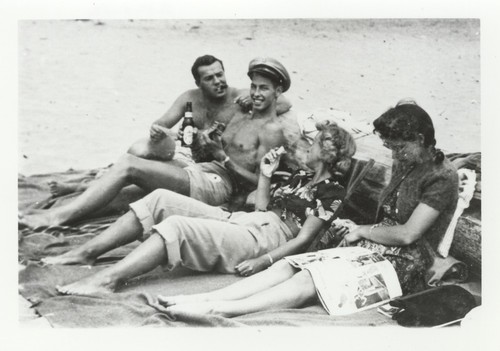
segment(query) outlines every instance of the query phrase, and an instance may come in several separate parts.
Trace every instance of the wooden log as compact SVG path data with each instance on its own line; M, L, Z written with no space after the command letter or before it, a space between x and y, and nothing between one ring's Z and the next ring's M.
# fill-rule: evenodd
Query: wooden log
M461 216L458 221L454 235L454 239L450 251L450 255L468 264L469 268L472 273L481 276L481 220L468 216Z

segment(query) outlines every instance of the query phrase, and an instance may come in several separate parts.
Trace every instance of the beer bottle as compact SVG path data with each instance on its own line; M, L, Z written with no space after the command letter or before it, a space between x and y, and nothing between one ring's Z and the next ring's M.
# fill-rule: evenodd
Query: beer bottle
M181 140L181 145L187 147L191 147L194 137L194 122L192 112L192 104L191 102L187 102L183 121L181 128L182 132L183 132Z

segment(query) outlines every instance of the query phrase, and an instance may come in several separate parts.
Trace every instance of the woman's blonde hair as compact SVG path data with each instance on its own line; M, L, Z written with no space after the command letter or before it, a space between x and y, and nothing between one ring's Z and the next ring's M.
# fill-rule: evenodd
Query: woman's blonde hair
M338 126L335 122L327 120L316 122L316 128L319 132L319 144L321 148L321 160L327 164L329 170L332 174L343 175L349 170L352 158L356 151L356 144L351 134L344 129Z

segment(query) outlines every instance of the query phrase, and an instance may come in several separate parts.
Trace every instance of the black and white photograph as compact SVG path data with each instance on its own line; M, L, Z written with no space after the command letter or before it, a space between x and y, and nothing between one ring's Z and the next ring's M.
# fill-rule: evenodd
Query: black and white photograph
M370 326L370 336L381 330L404 333L440 325L443 332L464 333L486 325L488 312L483 296L491 296L492 259L484 260L486 243L496 244L494 225L482 223L491 216L493 192L482 197L484 165L491 166L485 145L493 139L484 133L496 111L484 108L485 95L491 106L491 77L484 63L489 43L482 9L468 14L461 5L444 16L443 7L416 15L359 11L337 16L330 5L323 14L272 11L267 15L235 9L234 13L202 15L204 4L189 15L189 9L169 12L152 0L159 13L147 15L126 8L98 11L99 2L58 15L46 10L38 18L35 11L13 20L16 99L12 120L18 131L8 133L17 147L10 174L17 173L17 190L6 207L13 217L12 205L17 197L18 237L8 251L17 252L17 301L16 324L23 330L93 330L107 328L172 328L179 330L264 330L271 339L274 328L310 329L331 328L333 336L338 327L360 330ZM330 249L348 250L355 246L366 249L388 264L401 290L401 299L440 295L436 309L408 307L389 317L372 308L343 315L330 314L323 306L307 266L298 268L284 258L288 256Z

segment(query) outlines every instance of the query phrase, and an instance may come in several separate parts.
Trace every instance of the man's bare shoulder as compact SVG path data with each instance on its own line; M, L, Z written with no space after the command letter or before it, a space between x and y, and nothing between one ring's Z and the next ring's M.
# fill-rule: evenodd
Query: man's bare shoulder
M192 102L193 104L193 108L194 108L198 110L203 108L206 106L206 102L200 89L191 89L182 93L176 100L176 104L179 106L184 106L188 102Z
M265 122L262 126L260 130L260 134L263 135L273 136L280 135L283 133L284 129L282 125L277 119L273 118Z
M271 131L281 130L283 129L282 125L277 118L271 118L267 120L263 127L264 128Z

